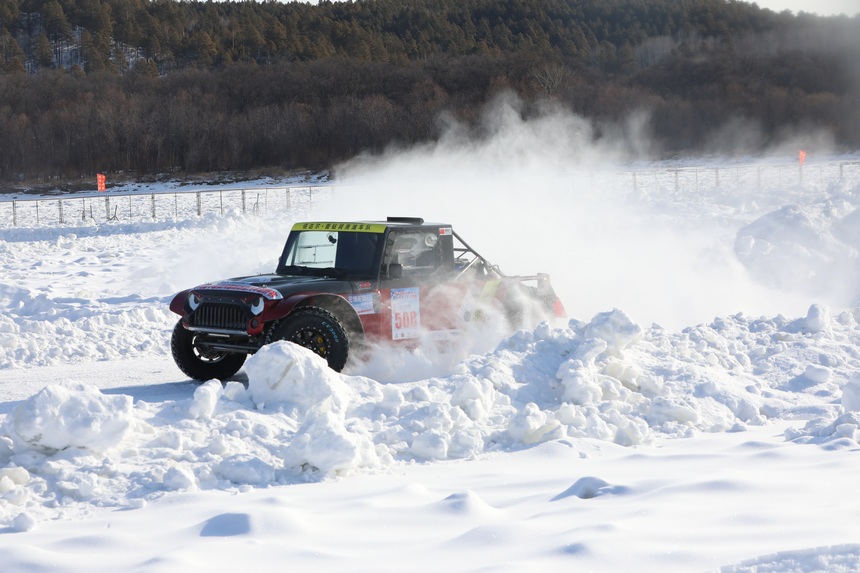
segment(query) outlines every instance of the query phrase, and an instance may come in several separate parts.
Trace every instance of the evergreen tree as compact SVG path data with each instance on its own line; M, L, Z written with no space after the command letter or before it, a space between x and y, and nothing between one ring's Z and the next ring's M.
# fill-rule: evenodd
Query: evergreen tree
M53 48L51 43L46 34L42 32L36 39L35 56L37 64L42 68L50 68L53 64Z

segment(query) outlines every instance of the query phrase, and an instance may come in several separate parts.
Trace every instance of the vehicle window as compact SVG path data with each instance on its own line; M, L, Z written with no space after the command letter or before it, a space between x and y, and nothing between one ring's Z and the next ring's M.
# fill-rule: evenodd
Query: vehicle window
M388 247L383 264L388 265L392 263L401 265L403 276L422 276L430 274L438 267L440 258L439 254L438 235L432 231L421 232L416 230L410 232L396 232L390 233Z
M284 256L283 265L300 267L325 269L334 268L351 273L369 275L373 273L377 244L382 235L374 233L335 231L302 231L292 243L290 250Z
M382 235L373 233L363 233L341 232L338 237L336 259L336 267L347 272L367 273L375 270L374 261L377 251L377 243Z
M317 268L334 267L339 233L330 231L305 231L300 233L285 261L285 265Z

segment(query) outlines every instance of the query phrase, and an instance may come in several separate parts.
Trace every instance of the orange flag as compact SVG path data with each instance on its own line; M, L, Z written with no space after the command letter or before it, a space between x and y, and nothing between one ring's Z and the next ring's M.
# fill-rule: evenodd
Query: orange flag
M799 163L802 166L806 158L806 153L804 150L800 150L798 155Z
M97 176L97 189L99 192L103 192L107 189L105 187L106 177L104 174L98 173Z

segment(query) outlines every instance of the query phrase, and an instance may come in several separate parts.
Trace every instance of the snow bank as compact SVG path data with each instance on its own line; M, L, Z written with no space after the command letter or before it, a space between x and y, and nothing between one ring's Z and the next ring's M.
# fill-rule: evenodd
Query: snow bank
M16 450L31 450L48 455L75 448L95 453L102 453L122 442L133 423L131 397L123 395L105 396L94 386L79 383L68 382L50 385L22 404L4 421L3 432L11 438Z
M118 223L86 228L18 228L3 230L0 236L0 331L0 368L58 365L95 360L115 360L156 355L169 356L170 330L178 319L167 307L174 293L195 284L241 274L265 273L273 269L289 228L262 218L228 211L222 218L211 214L180 221Z
M104 395L93 386L77 383L55 383L19 404L3 423L0 447L0 522L9 524L23 514L41 520L61 507L84 504L129 507L174 491L242 488L301 482L392 468L398 464L474 457L495 451L508 451L551 440L583 438L633 446L668 437L687 437L703 432L736 431L774 419L812 418L806 428L787 436L794 441L828 443L833 447L857 447L860 358L855 351L860 335L854 315L848 312L824 320L825 310L816 306L803 318L748 318L738 315L674 333L655 327L643 329L620 309L600 314L587 323L574 320L560 329L544 324L532 331L519 331L488 354L471 356L450 376L394 385L332 372L317 355L290 343L269 345L247 361L248 384L209 382L200 386L189 399L155 405L118 395Z
M836 184L815 200L802 204L785 205L756 219L739 229L735 242L735 253L751 274L760 282L780 289L803 292L818 297L837 301L841 304L853 305L860 301L860 218L860 188Z

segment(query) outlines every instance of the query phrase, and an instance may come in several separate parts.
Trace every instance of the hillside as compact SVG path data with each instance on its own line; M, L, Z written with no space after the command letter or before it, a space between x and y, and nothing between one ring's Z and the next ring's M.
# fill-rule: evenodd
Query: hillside
M798 132L836 150L860 148L860 66L851 55L860 51L860 18L780 14L735 0L517 0L373 0L311 4L268 2L178 2L171 0L0 0L0 159L0 181L89 178L98 171L137 177L180 171L190 173L230 170L326 168L365 152L435 140L451 122L478 129L485 104L506 90L520 98L524 117L538 115L548 100L589 120L598 132L611 131L635 118L651 138L646 154L651 158L706 152L757 153Z

